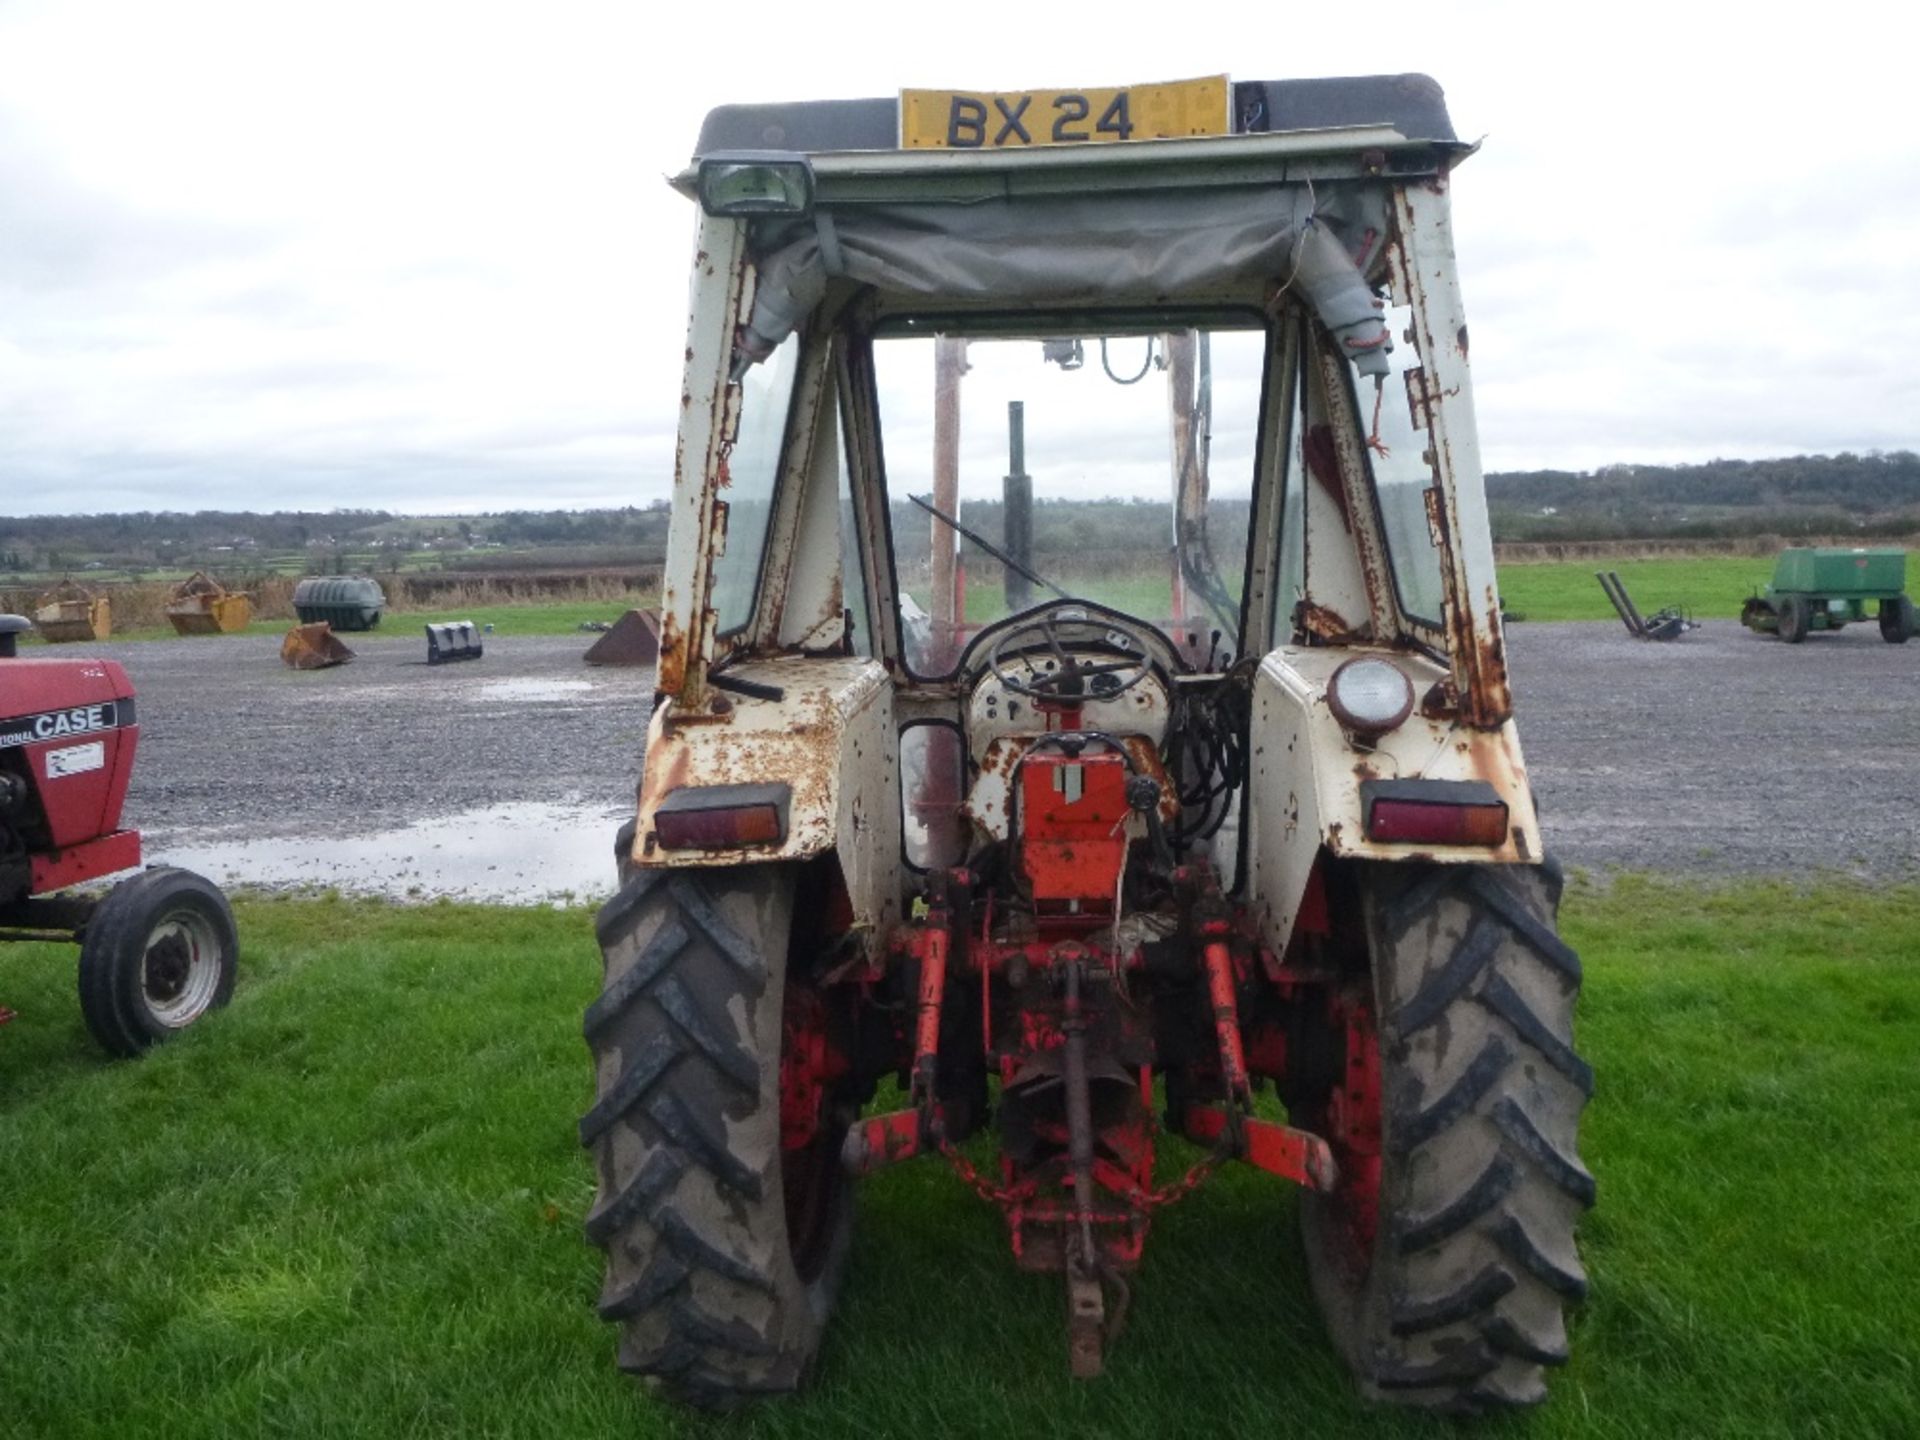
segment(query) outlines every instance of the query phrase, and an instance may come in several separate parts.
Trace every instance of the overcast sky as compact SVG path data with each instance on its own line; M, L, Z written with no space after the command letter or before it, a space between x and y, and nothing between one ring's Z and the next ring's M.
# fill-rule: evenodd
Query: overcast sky
M670 480L693 210L662 179L684 163L704 110L723 101L886 95L905 85L1007 88L1121 83L1228 71L1241 79L1425 70L1444 84L1457 130L1487 141L1453 187L1484 453L1489 469L1920 447L1920 141L1912 58L1893 8L1643 5L990 5L485 3L0 0L0 513L147 509L368 507L427 512L641 503L664 496Z

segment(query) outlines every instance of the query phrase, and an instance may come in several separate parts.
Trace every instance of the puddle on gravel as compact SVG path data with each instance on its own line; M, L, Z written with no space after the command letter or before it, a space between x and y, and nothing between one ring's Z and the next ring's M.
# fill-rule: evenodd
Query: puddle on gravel
M567 900L598 901L614 891L613 835L630 810L533 803L495 806L417 822L402 828L351 838L282 838L150 847L146 861L180 866L200 872L224 886L322 888L401 899L453 898L480 902L528 905Z
M595 689L593 682L586 680L562 680L524 678L487 681L465 698L477 701L501 701L535 703L570 699Z

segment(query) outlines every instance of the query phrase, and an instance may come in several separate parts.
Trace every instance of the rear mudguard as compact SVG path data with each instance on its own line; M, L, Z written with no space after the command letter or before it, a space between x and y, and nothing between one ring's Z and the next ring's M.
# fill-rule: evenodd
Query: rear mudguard
M1283 955L1293 931L1313 866L1320 855L1390 861L1533 864L1543 858L1538 821L1513 721L1487 731L1421 714L1421 700L1447 673L1439 664L1413 653L1288 647L1266 656L1255 675L1250 738L1248 856L1254 908L1268 946ZM1370 779L1478 780L1490 784L1509 807L1508 836L1499 847L1384 844L1366 838L1360 786ZM1402 669L1413 683L1416 710L1402 725L1369 746L1350 737L1326 704L1327 683L1337 667L1361 653L1378 653Z
M732 665L714 697L725 703L716 711L684 717L670 699L651 718L631 860L639 867L718 867L811 859L832 852L837 856L856 924L879 936L899 919L901 828L893 688L882 666L870 659L832 657L755 660ZM653 814L668 795L684 787L780 783L791 790L783 842L739 848L666 850L658 844Z

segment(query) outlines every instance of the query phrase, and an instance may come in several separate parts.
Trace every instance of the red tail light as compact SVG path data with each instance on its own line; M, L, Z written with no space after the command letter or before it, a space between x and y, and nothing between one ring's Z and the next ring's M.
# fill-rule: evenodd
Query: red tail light
M784 842L791 787L781 783L682 787L670 793L655 810L652 824L659 846L666 849L725 849L745 846L778 845Z
M1362 795L1367 837L1378 842L1499 847L1508 837L1509 808L1488 783L1473 781L1364 781Z

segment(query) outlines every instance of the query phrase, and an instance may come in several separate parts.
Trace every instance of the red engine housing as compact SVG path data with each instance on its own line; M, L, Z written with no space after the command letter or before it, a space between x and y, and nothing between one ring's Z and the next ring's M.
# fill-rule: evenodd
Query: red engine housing
M1125 865L1128 850L1126 782L1130 769L1119 753L1071 755L1036 751L1025 758L1020 771L1020 858L1038 919L1068 928L1111 921L1118 883Z
M27 797L23 812L0 819L25 842L31 867L29 894L41 894L134 867L140 863L139 833L119 828L138 740L133 687L122 665L109 660L17 659L0 660L0 772L25 782Z

